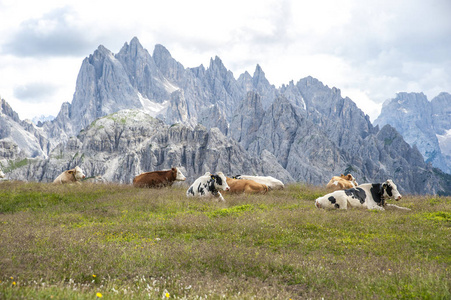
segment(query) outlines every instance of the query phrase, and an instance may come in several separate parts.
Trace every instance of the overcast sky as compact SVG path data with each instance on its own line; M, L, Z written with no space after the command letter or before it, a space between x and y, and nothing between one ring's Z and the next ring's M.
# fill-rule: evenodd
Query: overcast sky
M237 0L218 1L204 0L183 0L145 1L129 0L122 2L90 0L0 0L0 94L23 119L43 114L56 116L63 102L71 102L75 89L76 79L83 59L93 53L102 44L114 53L136 36L151 55L155 45L160 43L169 50L172 56L186 67L208 66L210 58L218 56L237 79L246 70L252 75L257 64L261 66L269 81L277 87L310 75L320 80L326 85L339 88L344 96L349 96L374 122L384 101L395 97L397 92L424 92L430 101L442 91L451 92L451 0L371 0L367 1L355 0L342 1L332 0L259 0L255 1Z

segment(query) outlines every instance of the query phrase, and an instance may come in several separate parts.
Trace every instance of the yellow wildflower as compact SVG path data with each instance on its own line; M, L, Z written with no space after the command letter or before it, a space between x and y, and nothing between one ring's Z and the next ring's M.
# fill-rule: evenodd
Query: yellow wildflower
M99 292L97 292L96 295L98 298L102 298L104 296Z
M167 299L168 297L169 299L170 295L167 291L165 295Z

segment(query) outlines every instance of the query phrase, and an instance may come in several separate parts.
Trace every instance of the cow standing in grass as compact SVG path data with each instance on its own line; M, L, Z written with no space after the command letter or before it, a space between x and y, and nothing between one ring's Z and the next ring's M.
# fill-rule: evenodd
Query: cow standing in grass
M387 180L386 182L374 184L368 183L357 186L357 187L344 190L338 190L316 199L315 204L317 208L326 208L345 209L354 207L371 209L384 210L386 206L407 210L411 209L395 206L397 205L386 204L386 199L394 199L398 202L402 197L395 184L392 180Z

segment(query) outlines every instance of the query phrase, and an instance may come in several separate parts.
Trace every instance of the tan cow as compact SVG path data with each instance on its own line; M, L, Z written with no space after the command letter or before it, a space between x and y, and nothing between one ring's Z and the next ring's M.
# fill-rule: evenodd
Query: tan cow
M268 191L268 187L264 184L259 183L252 180L242 179L235 179L227 177L226 178L227 184L229 185L230 189L229 193L244 193L248 194L255 193L265 193Z
M58 176L53 182L53 183L58 184L73 183L78 182L76 183L80 183L81 180L85 178L85 175L82 170L78 165L74 169L68 170L65 171Z
M356 187L358 184L355 179L351 174L347 174L347 175L342 174L339 176L333 176L332 178L327 185L326 188L331 191L342 190L348 189L351 188Z
M171 170L157 171L147 172L137 175L133 180L133 184L135 187L139 187L156 188L160 187L171 186L174 181L182 181L186 180L186 178L181 171L176 168L172 168Z
M266 185L270 190L277 189L282 189L284 188L284 184L280 180L275 178L271 176L261 176L241 175L236 175L232 177L234 178L232 179L242 179L251 180L258 183Z

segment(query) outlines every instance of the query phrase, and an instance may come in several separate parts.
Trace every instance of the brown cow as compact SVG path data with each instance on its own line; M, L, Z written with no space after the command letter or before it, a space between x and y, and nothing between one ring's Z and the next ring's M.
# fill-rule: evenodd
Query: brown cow
M74 169L68 170L65 171L58 176L53 182L53 183L58 184L73 183L75 182L80 183L80 180L84 179L85 175L82 170L78 165Z
M355 179L351 174L347 174L347 175L342 174L339 176L333 176L332 178L327 185L326 188L331 191L342 190L348 189L351 188L356 187L358 184Z
M136 176L133 180L133 184L135 187L139 187L156 188L160 187L171 186L174 181L182 181L186 180L186 178L181 171L176 168L172 168L171 170L158 171L146 172Z
M256 182L252 180L242 179L234 179L227 177L226 178L227 184L229 185L230 189L229 193L248 193L246 194L255 193L265 193L268 191L268 187L266 185Z

